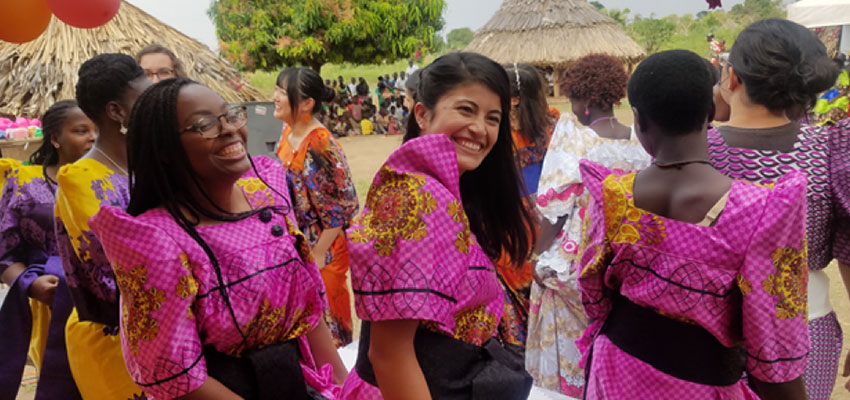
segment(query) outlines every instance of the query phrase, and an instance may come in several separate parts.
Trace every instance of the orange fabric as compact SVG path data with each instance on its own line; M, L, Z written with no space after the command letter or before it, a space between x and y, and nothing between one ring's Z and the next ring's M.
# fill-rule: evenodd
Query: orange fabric
M331 132L324 127L318 127L309 132L300 145L298 149L294 151L288 140L291 133L291 128L288 124L284 129L278 146L277 155L286 166L291 170L298 172L303 171L305 157L307 152L310 147L317 149L323 149L328 147L331 140L334 140Z
M334 241L329 249L333 255L332 261L321 270L321 274L326 287L326 291L331 313L339 317L346 329L352 330L351 306L347 278L347 274L349 267L349 256L346 236L343 231Z
M551 139L552 134L555 126L560 118L561 112L554 107L548 108L548 113L552 123L547 133L547 142L546 146L548 149L548 143ZM518 150L524 148L534 146L520 131L512 131L512 139L515 145Z

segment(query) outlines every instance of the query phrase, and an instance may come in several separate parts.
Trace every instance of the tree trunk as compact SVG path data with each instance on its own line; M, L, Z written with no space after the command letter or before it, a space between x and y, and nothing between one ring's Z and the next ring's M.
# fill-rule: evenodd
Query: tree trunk
M317 74L321 74L321 69L323 65L324 62L320 60L319 60L310 59L306 60L306 65L316 72Z

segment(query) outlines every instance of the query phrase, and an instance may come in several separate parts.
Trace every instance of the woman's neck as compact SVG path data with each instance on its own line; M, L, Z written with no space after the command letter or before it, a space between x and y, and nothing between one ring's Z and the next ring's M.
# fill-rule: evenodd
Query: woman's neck
M704 129L703 131L680 135L671 135L658 143L657 142L653 157L657 162L667 164L685 161L702 160L709 160L709 154L707 146L707 135Z
M630 129L619 122L614 115L613 108L605 110L591 107L587 109L590 111L582 123L595 132L598 136L609 139L628 139L630 136Z
M747 99L745 99L740 96L736 96L731 99L730 104L730 117L727 125L734 127L748 129L759 129L776 127L785 125L791 122L784 112L778 113L773 112L763 105L753 103Z
M292 136L296 138L303 138L312 131L317 123L316 119L311 117L307 122L303 122L303 118L297 118L295 123L291 124L292 128Z
M94 147L106 154L111 162L118 163L118 167L127 168L126 136L118 132L111 132L107 130L101 130L101 133L96 140Z
M206 196L197 188L192 191L191 195L196 199L197 205L209 214L217 215L228 214L237 214L251 211L252 207L241 190L233 179L228 179L224 182L206 183L202 182ZM217 221L201 214L199 223L203 224Z

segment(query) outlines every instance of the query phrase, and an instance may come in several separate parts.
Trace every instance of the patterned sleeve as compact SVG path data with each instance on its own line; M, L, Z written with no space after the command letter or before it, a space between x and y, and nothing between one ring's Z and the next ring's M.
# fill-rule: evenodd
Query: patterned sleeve
M602 183L604 179L610 172L605 168L587 161L581 161L581 172L591 196L583 222L582 241L579 248L579 259L577 283L583 307L589 320L589 324L582 337L575 341L584 358L599 332L612 307L611 291L605 286L604 279L608 264L613 256L611 247L606 234L606 224L614 221L605 221L604 208L604 197Z
M433 321L445 327L454 326L452 310L456 302L456 289L463 279L470 250L465 240L468 236L468 222L460 204L436 181L419 174L396 171L385 165L379 172L371 188L363 211L348 231L353 288L357 314L362 320L372 321L410 319Z
M753 377L766 382L786 382L801 376L806 366L806 359L810 348L809 344L807 322L807 291L808 271L805 232L806 200L806 178L802 173L792 172L782 177L772 190L765 204L765 209L749 243L744 262L737 279L739 288L743 296L742 311L742 328L747 359L747 370Z
M103 248L111 263L121 295L121 340L125 362L133 380L149 394L156 398L175 398L193 391L206 381L206 366L202 354L202 347L192 306L198 291L198 284L193 275L190 260L175 241L159 228L132 217L114 207L105 207L89 221L93 230L102 241Z
M2 188L2 192L0 192L0 275L11 265L16 262L25 262L27 257L23 244L23 240L20 229L20 222L14 210L14 204L17 199L18 183L14 176L15 170L19 165L17 161L9 159L0 159L0 177L3 181Z
M829 128L830 152L830 178L833 202L834 235L832 239L833 257L845 265L850 265L850 183L850 160L847 156L850 152L850 119L846 119Z
M319 219L323 229L329 229L339 227L347 228L358 208L358 200L346 158L341 148L333 139L327 130L323 130L312 138L305 163L303 172L311 204L317 211Z
M569 214L573 209L576 200L583 192L581 174L579 170L579 162L583 155L583 139L577 122L572 114L566 112L561 117L554 129L543 164L538 188L537 207L541 214L553 224L561 217Z

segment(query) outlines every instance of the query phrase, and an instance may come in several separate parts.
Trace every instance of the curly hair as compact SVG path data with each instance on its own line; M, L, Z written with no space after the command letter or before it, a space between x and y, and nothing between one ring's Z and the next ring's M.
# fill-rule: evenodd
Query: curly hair
M562 93L571 98L589 101L588 106L598 107L602 109L610 109L614 104L618 104L626 94L628 77L621 63L617 58L603 54L590 54L578 60L563 72L559 83Z

